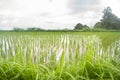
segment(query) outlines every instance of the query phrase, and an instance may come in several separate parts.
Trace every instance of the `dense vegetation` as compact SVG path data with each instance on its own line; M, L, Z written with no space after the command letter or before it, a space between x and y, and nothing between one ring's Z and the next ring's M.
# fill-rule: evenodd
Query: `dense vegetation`
M120 33L118 32L0 32L0 80L119 80L120 78L120 61L119 63L120 57Z
M84 25L80 23L78 23L74 28L74 30L85 29L91 29L86 25Z
M97 22L93 28L89 28L89 26L79 23L75 26L73 30L66 29L60 30L45 30L40 28L34 27L25 29L19 28L15 28L11 31L0 31L0 80L119 80L120 78L120 31L120 19L112 13L112 8L108 7L103 10L103 18L98 22Z
M104 9L103 14L104 12L103 19L100 20L102 21L95 24L95 28L99 28L112 29L120 29L120 18L119 18L115 15L112 13L112 9L109 7L108 7Z

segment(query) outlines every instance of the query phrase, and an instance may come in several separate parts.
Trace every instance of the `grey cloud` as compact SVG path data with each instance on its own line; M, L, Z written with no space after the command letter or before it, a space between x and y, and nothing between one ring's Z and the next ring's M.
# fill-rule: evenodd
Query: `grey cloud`
M100 0L70 0L68 4L68 6L70 9L72 13L77 14L75 13L80 13L90 11L94 11L92 10L96 11L101 7L100 4Z

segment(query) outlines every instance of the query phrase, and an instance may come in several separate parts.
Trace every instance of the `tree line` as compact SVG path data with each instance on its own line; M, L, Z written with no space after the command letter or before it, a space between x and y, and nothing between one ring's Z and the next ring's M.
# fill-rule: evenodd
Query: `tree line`
M24 28L19 28L15 27L17 28L13 28L13 31L44 31L44 29L39 28L35 27L23 29Z
M112 9L109 7L108 7L103 10L103 14L102 19L93 26L93 28L91 28L87 25L83 25L82 23L79 23L75 25L73 30L68 29L56 30L45 30L40 28L34 27L25 29L21 28L13 28L13 31L77 31L75 30L80 31L78 30L88 31L96 29L100 29L98 30L102 29L109 30L114 30L112 29L117 30L119 30L120 28L120 18L119 18L114 14L112 13Z

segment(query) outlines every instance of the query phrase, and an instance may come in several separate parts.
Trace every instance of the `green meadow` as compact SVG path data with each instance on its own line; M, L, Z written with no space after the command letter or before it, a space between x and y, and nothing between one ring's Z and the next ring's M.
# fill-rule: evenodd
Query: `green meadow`
M120 80L120 32L0 32L0 80Z

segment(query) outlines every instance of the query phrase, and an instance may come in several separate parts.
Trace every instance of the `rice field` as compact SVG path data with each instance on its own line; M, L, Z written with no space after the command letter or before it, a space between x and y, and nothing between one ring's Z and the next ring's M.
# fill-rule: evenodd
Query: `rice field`
M0 32L0 80L120 80L120 32Z

